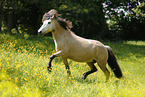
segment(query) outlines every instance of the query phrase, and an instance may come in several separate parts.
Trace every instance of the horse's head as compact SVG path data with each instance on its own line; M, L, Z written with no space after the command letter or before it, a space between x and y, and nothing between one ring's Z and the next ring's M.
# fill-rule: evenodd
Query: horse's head
M45 34L54 30L55 23L54 25L53 20L55 16L56 18L57 12L57 11L53 9L51 10L47 13L44 14L42 20L43 24L38 31L38 34Z
M72 27L72 23L70 21L66 21L66 20L59 17L57 17L61 15L56 13L58 12L57 11L53 9L51 10L47 13L44 14L42 20L43 24L38 31L38 34L45 34L49 32L53 32L55 28L55 26L57 26L59 24L61 28L65 29L63 30L67 30L67 29ZM59 23L56 23L57 22Z
M50 20L45 20L43 23L43 24L38 31L39 36L41 34L45 34L49 32L52 32L54 30L55 26L55 24L54 24L52 19L48 19Z

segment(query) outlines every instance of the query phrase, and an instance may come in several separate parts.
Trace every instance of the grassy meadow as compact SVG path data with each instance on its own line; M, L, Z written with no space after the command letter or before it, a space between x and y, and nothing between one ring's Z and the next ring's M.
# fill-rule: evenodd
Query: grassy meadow
M105 84L105 76L97 65L98 71L88 76L84 82L81 78L83 73L89 70L89 67L84 63L80 63L69 60L70 67L72 76L68 78L65 67L61 59L59 58L54 59L52 63L52 72L49 74L46 67L49 60L51 54L55 53L55 49L53 40L51 37L33 36L26 34L11 35L9 34L0 33L0 97L33 97L31 96L38 97L145 97L145 41L129 41L107 42L102 41L104 44L112 47L117 58L119 64L123 72L124 78L119 80L114 76L112 71L109 81Z

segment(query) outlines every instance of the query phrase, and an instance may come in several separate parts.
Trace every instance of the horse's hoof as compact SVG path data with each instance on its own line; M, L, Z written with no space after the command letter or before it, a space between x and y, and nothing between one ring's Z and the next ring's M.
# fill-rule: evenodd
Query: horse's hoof
M53 68L47 67L48 73L51 73L52 69Z
M85 72L82 77L83 81L84 80L86 79Z
M84 77L82 77L83 82L86 78Z

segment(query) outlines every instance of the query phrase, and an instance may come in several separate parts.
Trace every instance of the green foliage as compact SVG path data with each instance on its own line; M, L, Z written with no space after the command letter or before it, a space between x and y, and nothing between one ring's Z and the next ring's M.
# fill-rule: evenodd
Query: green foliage
M80 1L72 0L60 0L58 3L57 0L53 0L50 5L50 6L58 11L58 13L62 14L62 17L67 19L71 21L72 21L73 25L72 31L73 31L77 34L81 36L82 36L90 38L99 38L101 34L99 33L103 32L102 33L108 30L105 19L104 15L102 2L100 2L97 0L79 0ZM98 18L99 17L101 18Z
M37 34L38 20L40 9L39 11L38 4L38 0L4 0L2 6L2 10L1 9L0 11L2 11L2 21L3 20L5 25L7 26L7 30L10 34L11 32L11 30L15 28L19 34L19 30L18 27L21 27L22 30L26 32L25 29L29 30L29 32L32 32L28 34L33 34L33 35Z
M144 1L140 1L132 0L134 1L128 0L124 0L122 3L121 0L114 1L112 0L107 0L109 1L104 4L107 4L106 9L105 7L107 17L111 22L109 24L109 28L112 34L110 34L110 37L118 38L118 37L125 40L144 40L143 34L145 29L144 28L145 24L144 23L145 18L144 11Z
M28 31L24 31L30 34L37 34L37 30L40 26L41 22L41 19L44 13L48 12L49 10L54 8L54 9L58 10L59 13L63 15L63 18L67 18L68 20L72 21L74 27L72 30L78 34L86 37L92 38L101 37L98 35L100 32L104 32L108 30L107 27L104 16L103 10L103 6L101 3L103 2L98 2L98 0L93 0L95 1L89 0L82 1L70 0L60 0L58 3L58 0L50 0L49 2L45 0L37 1L39 0L23 0L25 1L16 0L12 1L6 0L3 7L4 11L4 13L11 13L9 16L9 17L4 17L4 19L5 23L9 25L9 30L13 29L11 28L17 28L19 25L23 30L28 29ZM10 16L11 18L9 22L7 22ZM98 20L98 17L102 17L100 18ZM12 24L13 26L13 27L11 26ZM86 32L91 32L89 33Z
M107 42L103 42L103 43L112 47L117 57L120 66L124 75L124 78L119 80L115 78L112 71L110 77L109 82L105 83L105 76L96 63L97 69L98 67L98 72L88 76L88 77L84 82L81 78L82 74L90 68L84 63L80 63L69 60L69 63L71 68L72 76L68 78L63 62L58 58L54 59L53 63L52 73L48 74L46 66L48 61L51 54L55 53L53 39L49 37L34 36L26 34L22 34L14 35L1 33L0 36L0 93L1 97L12 97L10 96L19 97L32 97L30 96L41 97L55 96L64 97L75 97L77 96L82 97L86 96L87 97L114 97L112 96L119 97L143 97L145 93L145 85L144 81L145 79L144 75L145 55L145 41L129 41Z
M144 40L143 34L145 29L144 30L145 23L144 18L145 8L144 1L130 0L58 0L26 0L1 0L0 3L0 27L3 27L2 22L6 27L4 28L7 28L7 32L12 32L12 29L16 29L18 34L19 33L20 33L19 27L24 32L30 34L36 35L38 30L42 23L41 22L43 14L47 12L52 9L57 9L58 13L62 14L62 18L65 18L73 22L73 27L71 30L75 32L77 35L89 38L100 39L105 39L116 40L120 39L129 40ZM108 20L112 21L107 24L106 21Z

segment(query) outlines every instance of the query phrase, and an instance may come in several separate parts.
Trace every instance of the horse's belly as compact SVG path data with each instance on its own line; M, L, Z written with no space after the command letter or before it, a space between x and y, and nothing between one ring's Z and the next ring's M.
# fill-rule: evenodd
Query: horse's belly
M69 56L68 58L78 62L89 62L93 60L93 57L89 55L77 55L73 56Z
M94 57L94 55L95 53L93 48L88 46L87 47L77 46L79 47L74 47L70 49L72 50L69 50L68 54L68 58L78 62L87 62L91 61Z

